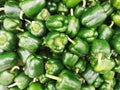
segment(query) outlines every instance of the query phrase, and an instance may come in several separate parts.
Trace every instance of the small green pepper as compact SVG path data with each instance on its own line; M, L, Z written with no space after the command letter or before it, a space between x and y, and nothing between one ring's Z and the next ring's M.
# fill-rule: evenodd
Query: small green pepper
M88 42L92 42L97 38L98 34L98 33L95 28L80 28L80 31L79 31L77 36L87 41Z
M64 32L67 30L68 22L67 17L62 15L51 15L53 16L49 16L46 21L46 27L47 27L49 31L53 31Z
M44 71L44 67L43 60L40 56L34 55L31 54L27 59L26 62L27 60L25 67L25 71L24 69L25 74L32 78L35 78L41 75L41 73L42 75Z
M83 0L61 0L64 1L62 2L66 4L65 5L69 8L75 7L76 5L82 1Z
M95 81L99 74L100 73L97 73L89 66L82 75L83 75L84 79L86 80L89 85L92 85Z
M27 89L28 90L44 90L43 87L43 85L37 82L32 82L34 83L31 83Z
M28 18L32 18L36 15L44 8L46 4L46 0L24 0L23 2L22 0L19 4L19 5L22 10L24 14L25 12L25 14ZM26 8L26 6L27 6L27 7Z
M81 16L81 21L82 25L83 25L87 27L96 27L102 24L105 20L107 16L107 15L104 10L102 6L98 5L94 5L96 6L92 6L91 8L87 9L87 11L83 13L82 18Z
M56 87L57 90L80 90L81 88L81 82L78 77L78 76L71 72L67 70L63 70L59 75L59 77L54 76L47 74L46 75L47 77L53 79L57 80Z
M12 68L15 64L16 66L17 60L17 56L15 52L3 52L5 53L1 53L0 56L0 72L2 72L2 71Z
M28 32L22 32L24 33L20 33L18 34L19 42L18 43L19 47L24 48L22 49L26 49L31 52L36 52L36 51L41 43L42 43L42 40L38 38L37 38Z
M29 32L33 35L37 37L40 37L44 35L46 31L44 23L41 21L33 21L27 25L27 28Z
M79 31L80 28L80 24L79 19L75 18L77 17L72 16L68 16L68 20L69 24L68 22L68 27L65 33L71 38L75 37Z
M47 47L48 47L55 53L59 53L63 52L64 49L66 44L67 44L68 40L66 35L64 33L54 32L49 32L46 37L45 39L45 43Z
M86 56L84 55L88 54L89 50L89 46L87 42L83 40L78 37L76 37L76 39L75 37L73 41L69 46L69 48L70 52L71 52L79 56L79 57Z
M18 30L19 31L23 31L23 29L20 29L21 25L21 21L18 19L10 18L6 17L3 22L3 27L4 25L5 30L10 31L14 31Z
M50 59L49 58L45 64L45 69L47 74L56 75L60 73L63 69L64 67L60 60Z
M70 52L66 51L62 54L62 61L65 66L69 68L73 68L74 66L77 62L79 58L78 56Z
M13 33L3 30L0 30L0 49L3 51L13 51L15 47L15 43L14 40L15 42L15 37Z

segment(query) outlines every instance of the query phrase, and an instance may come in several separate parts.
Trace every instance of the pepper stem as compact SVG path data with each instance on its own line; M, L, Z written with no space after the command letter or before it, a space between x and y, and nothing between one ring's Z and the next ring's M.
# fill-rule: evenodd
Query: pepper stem
M17 83L14 83L10 85L7 87L10 88L17 86Z
M24 30L18 27L15 29L22 32L24 32Z
M34 78L33 81L34 82L38 81L38 79L36 78Z
M98 65L100 65L101 64L102 54L103 53L99 53L98 56Z
M4 7L2 7L1 6L0 11L3 11L4 9Z
M75 71L78 75L79 72L79 69L77 67Z
M50 75L51 74L46 74L46 78L47 77L51 79L56 80L60 82L62 81L62 79L56 76Z
M10 71L12 74L17 68L17 70L21 69L17 66L14 66Z
M26 19L25 20L26 22L30 24L32 23L30 20Z
M83 0L83 5L81 6L85 8L86 6L86 0Z
M71 8L70 11L71 16L75 15L73 13L73 8Z
M114 23L112 20L111 23L109 26L111 29L113 27Z
M63 12L60 13L63 15L65 15L65 13Z
M70 43L75 44L75 42L70 38L68 38L70 37L66 35L69 42L72 42Z

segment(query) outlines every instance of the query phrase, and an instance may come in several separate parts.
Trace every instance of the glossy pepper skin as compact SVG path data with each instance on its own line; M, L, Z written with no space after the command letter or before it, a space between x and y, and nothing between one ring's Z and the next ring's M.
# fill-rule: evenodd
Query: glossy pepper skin
M108 41L110 40L114 32L113 29L112 29L108 26L104 24L103 25L102 24L98 30L98 35L99 39L104 39Z
M27 59L27 60L25 67L25 71L24 69L26 75L27 75L32 78L38 77L39 75L43 74L44 70L44 68L43 59L41 57L34 55L30 55Z
M102 6L98 5L94 5L96 6L92 6L91 8L87 9L87 11L83 13L82 18L81 16L81 21L82 25L86 26L87 27L96 27L102 24L105 20L107 16Z
M26 76L24 72L22 72L16 76L14 80L15 84L17 85L19 89L24 89L28 86L31 81L31 77L30 79L27 75Z
M118 10L120 10L120 5L119 7L120 1L120 0L110 0L113 7L117 9Z
M4 11L7 16L11 18L11 17L14 18L19 19L20 17L20 13L21 11L19 7L19 3L16 1L7 1L4 6Z
M14 81L15 75L7 70L6 71L0 72L0 84L5 85L6 85L6 86L10 84Z
M42 40L32 35L31 33L27 32L22 32L24 33L20 33L18 34L19 42L18 43L19 47L24 48L22 49L27 49L29 51L33 53L33 52L37 52L36 51L41 43L42 43Z
M62 61L64 65L68 68L73 68L74 66L77 62L79 58L78 56L70 52L66 51L64 51L64 53L62 55Z
M51 15L53 16L49 16L46 21L45 24L46 22L46 27L47 27L49 31L53 31L64 32L67 30L68 21L66 16L60 15Z
M90 43L91 42L92 42L97 38L98 34L98 33L95 28L81 28L80 31L79 31L77 36L85 40Z
M5 30L10 31L16 31L17 30L22 31L22 29L20 29L21 25L21 21L18 19L10 18L6 17L3 22L3 27L4 25Z
M44 90L43 87L43 85L38 82L35 82L31 83L27 89L28 90Z
M12 68L15 64L16 66L17 59L16 58L17 56L15 52L3 52L5 53L1 53L0 56L0 65L1 69L0 67L0 72L2 72L2 71Z
M18 50L18 54L20 58L21 59L23 64L26 64L27 60L27 59L31 53L26 49L20 48Z
M8 90L22 90L17 87L13 87Z
M56 75L60 73L63 69L64 67L60 60L50 59L49 58L45 64L45 69L47 74Z
M78 33L80 28L80 24L79 19L75 18L77 17L72 16L68 16L68 20L69 24L68 22L68 27L65 33L71 38L75 37L77 33ZM74 26L74 27L73 28L73 26Z
M9 90L8 87L0 84L0 90Z
M14 43L15 38L14 34L10 32L8 32L4 30L0 30L0 47L1 51L12 51L15 47L15 41Z
M91 85L85 85L87 86L82 86L82 90L95 90L95 87Z
M101 86L104 81L104 79L99 75L96 79L94 83L93 84L95 88L97 88Z
M83 40L78 37L76 37L75 39L74 37L73 44L72 42L69 46L70 53L71 52L79 56L80 57L85 56L89 51L89 46L87 42Z
M113 13L113 15L111 17L116 26L120 27L120 12L119 11L115 13Z
M76 5L82 1L83 0L61 0L64 1L62 2L66 4L65 5L69 8L75 7Z
M42 12L39 12L35 18L35 20L46 21L49 16L50 16L50 11L49 13L48 9L44 8L40 11Z
M33 35L37 37L40 37L44 35L46 31L44 23L41 21L32 21L31 23L27 25L27 30Z
M46 4L46 0L23 0L25 1L21 1L19 4L20 7L25 15L29 18L31 18L38 14L45 6ZM26 6L27 6L27 7L26 8Z
M115 75L115 72L113 71L107 71L109 72L105 72L103 75L104 80L110 80L114 79Z
M89 66L82 75L83 75L84 79L86 80L89 85L92 85L95 81L99 74L100 73L96 73L92 68L92 67Z
M68 40L66 35L64 33L54 32L49 32L46 37L45 39L45 43L47 47L48 47L55 53L59 53L63 52L64 49L66 44L67 44Z

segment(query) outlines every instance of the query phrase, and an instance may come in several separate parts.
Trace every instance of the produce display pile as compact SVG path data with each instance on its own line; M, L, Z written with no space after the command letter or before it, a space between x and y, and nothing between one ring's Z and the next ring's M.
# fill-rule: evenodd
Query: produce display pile
M120 90L120 0L0 0L0 90Z

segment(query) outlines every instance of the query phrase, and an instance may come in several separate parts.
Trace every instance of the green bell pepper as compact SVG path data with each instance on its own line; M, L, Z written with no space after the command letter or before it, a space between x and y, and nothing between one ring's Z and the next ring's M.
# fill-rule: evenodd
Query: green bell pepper
M102 24L105 20L107 16L107 15L104 10L102 6L98 5L94 5L96 6L92 6L91 8L87 9L87 11L83 13L82 18L81 16L81 21L82 25L83 25L87 27L96 27Z
M8 86L10 88L16 86L20 89L22 89L22 90L28 87L28 86L32 79L30 78L26 75L24 74L26 73L22 72L16 76L14 80L15 83L12 84Z
M73 41L69 46L69 48L70 52L71 52L79 56L79 57L86 56L84 55L88 54L89 50L89 46L87 42L83 40L78 37L76 37L76 39L75 37Z
M68 16L68 25L67 29L65 33L71 38L75 37L79 31L80 27L80 24L79 19L75 18L77 17L72 16Z
M120 27L120 11L117 12L112 14L111 17L113 21L116 26Z
M35 18L35 20L44 21L46 21L49 16L50 16L50 11L49 13L48 9L44 8L40 11L42 12L39 12Z
M92 85L95 81L97 78L99 74L99 73L96 72L89 66L82 75L89 85Z
M60 73L63 69L64 67L60 60L50 59L49 58L45 64L45 69L47 74L56 75Z
M38 82L35 82L31 83L27 89L28 90L44 90L43 87L43 85Z
M21 1L19 4L19 5L23 12L28 18L32 18L36 15L44 8L46 4L46 0L23 0L25 1ZM26 8L26 6L27 6L27 7Z
M54 76L47 74L46 75L47 77L53 79L57 80L56 87L57 90L80 90L81 88L81 82L76 74L73 73L67 70L63 70L59 75L59 77Z
M2 72L2 71L12 68L15 64L16 66L17 60L17 56L15 52L3 52L5 53L1 53L0 56L0 72Z
M46 31L44 23L40 21L31 21L33 22L29 23L26 27L29 32L33 35L37 37L40 37L44 35Z
M64 49L66 44L67 44L68 40L66 35L64 33L54 32L49 32L45 38L45 45L51 49L54 53L59 53L63 52Z
M69 8L75 7L78 3L79 4L82 0L62 0L65 5Z
M31 54L27 59L26 62L27 60L24 70L25 74L32 78L36 78L37 77L44 73L44 65L43 60L40 56L34 55Z
M53 31L64 32L67 30L68 25L68 21L66 16L60 15L52 15L48 17L45 23L46 23L46 27L47 27L49 31Z
M88 42L92 42L97 38L98 34L98 33L95 28L81 28L80 31L79 31L77 36L87 41Z
M68 68L73 68L77 62L79 58L78 56L70 52L66 51L64 51L64 53L62 55L62 61L64 65Z
M28 50L21 48L19 48L18 51L19 58L21 59L23 64L26 64L28 56L31 54Z
M110 40L114 32L113 29L112 29L108 26L104 24L103 25L102 24L98 30L98 38L100 39L104 39L108 41Z
M19 47L24 48L22 49L27 49L29 51L33 53L33 52L37 52L36 51L41 43L42 43L42 40L36 37L31 34L29 33L31 32L26 32L28 31L21 33L18 34L19 42L18 43Z
M14 40L15 42L15 37L13 33L3 30L0 30L0 50L5 51L13 51L13 50L15 47L15 43Z
M105 72L103 75L102 73L104 80L110 80L114 79L115 75L115 72L113 71L107 71L109 72Z
M113 7L117 9L118 10L120 10L120 5L119 7L120 1L120 0L110 0Z
M6 17L3 22L3 27L4 25L5 30L10 31L11 31L15 32L16 30L24 32L23 31L23 29L20 29L21 25L21 21L18 19L10 18Z

